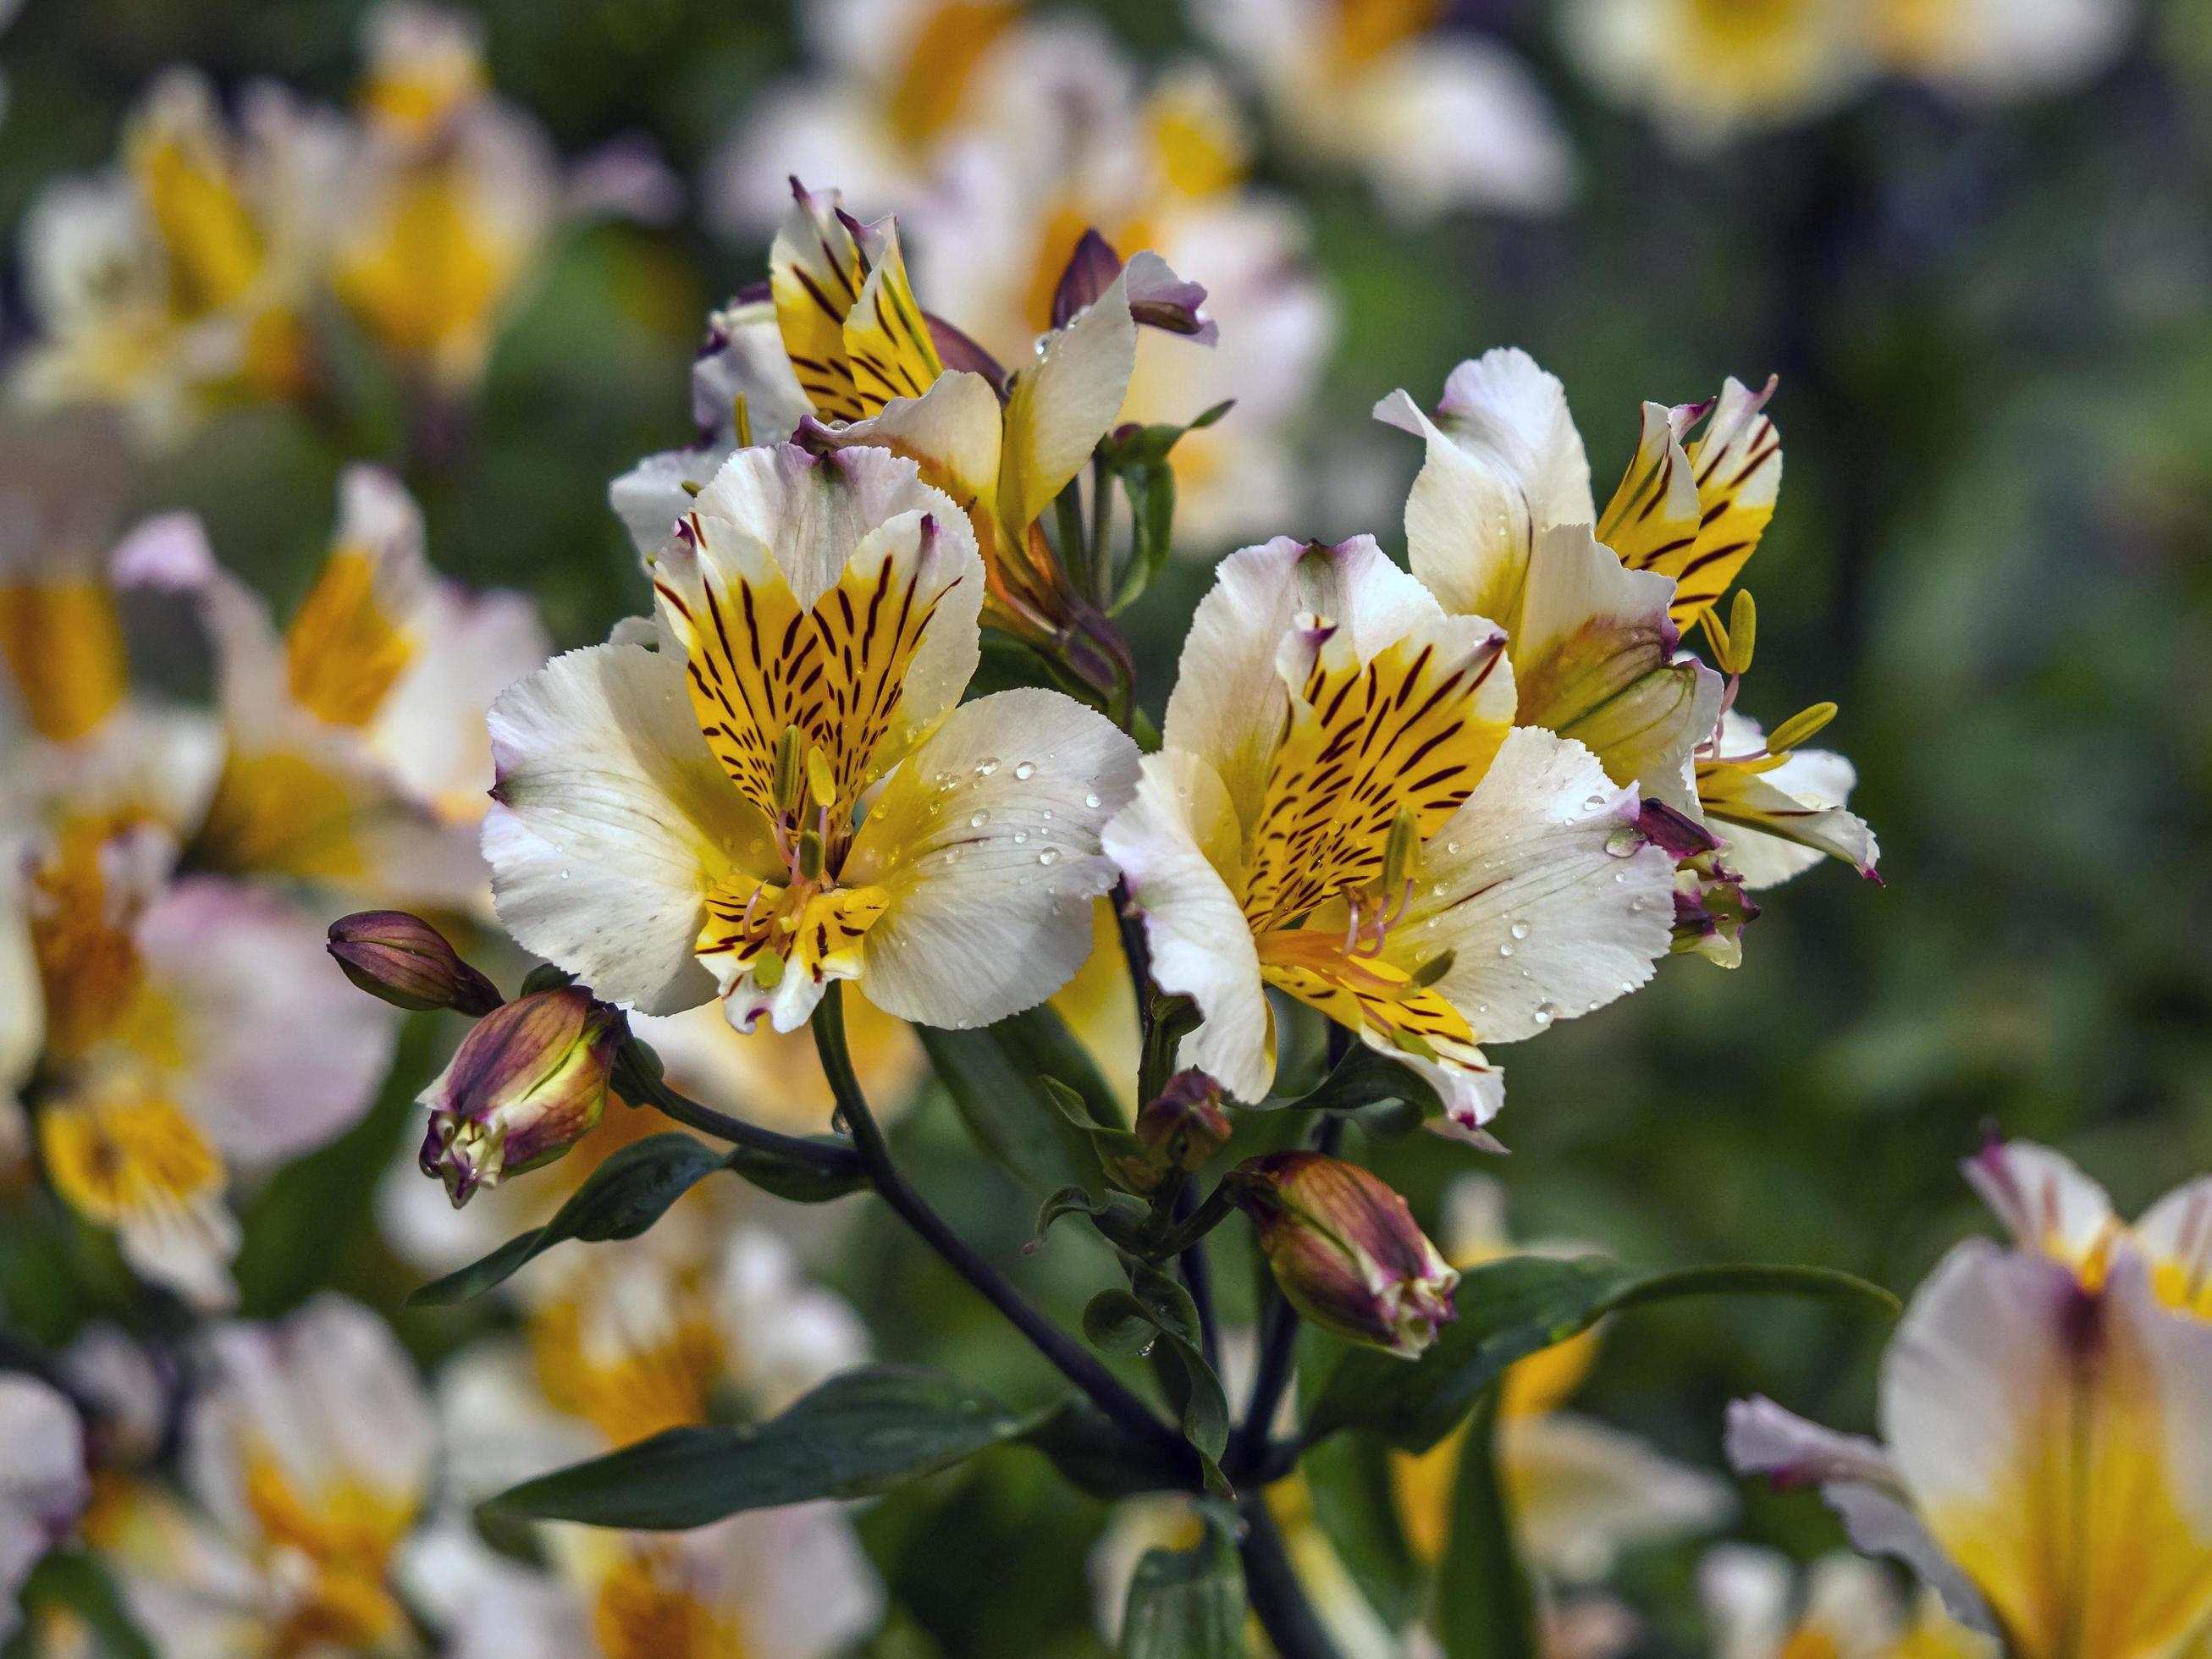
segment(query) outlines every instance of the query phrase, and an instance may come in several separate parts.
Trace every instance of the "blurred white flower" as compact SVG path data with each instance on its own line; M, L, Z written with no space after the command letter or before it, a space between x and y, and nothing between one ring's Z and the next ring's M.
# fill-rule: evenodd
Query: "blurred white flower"
M57 1389L27 1375L0 1372L0 1641L15 1635L19 1621L15 1596L27 1577L46 1553L73 1529L92 1496L82 1425L71 1402Z

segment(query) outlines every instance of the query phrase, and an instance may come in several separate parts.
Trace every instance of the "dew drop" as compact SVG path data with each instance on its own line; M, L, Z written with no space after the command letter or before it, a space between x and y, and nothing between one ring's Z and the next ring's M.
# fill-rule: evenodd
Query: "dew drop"
M1049 866L1057 861L1059 855L1057 849L1048 848L1040 852L1037 861L1042 866Z
M1609 834L1604 844L1604 849L1609 855L1618 858L1630 857L1645 843L1645 836L1633 826L1621 825Z
M1501 943L1498 947L1498 954L1503 958L1510 958L1515 954L1515 946L1510 943Z
M1532 1017L1540 1027L1547 1026L1559 1016L1559 1011L1556 1005L1547 1001L1538 1004Z
M1054 815L1050 810L1047 809L1041 811L1040 817L1044 821L1049 821L1053 818Z
M1517 940L1528 939L1531 931L1530 926L1527 921L1516 921L1510 924L1510 930L1512 937Z
M1018 763L1014 769L1014 775L1017 780L1026 781L1034 775L1036 769L1033 763L1026 761Z
M1624 884L1626 879L1626 872L1616 872L1612 878L1616 884Z
M565 881L570 878L570 870L562 867L558 872L559 878Z
M1094 793L1085 794L1085 804L1086 807L1094 810L1098 808L1102 804L1100 796Z
M1028 832L1024 830L1016 830L1011 838L1016 845L1024 844L1029 839Z
M974 769L976 777L988 777L994 774L999 769L1000 763L996 757L988 757L977 763Z
M1587 811L1596 811L1605 805L1605 797L1598 794L1591 794L1586 798L1583 803L1583 810Z
M970 828L981 828L988 823L990 815L988 811L980 810L971 814L969 822Z
M1446 842L1444 850L1449 854L1456 854L1460 850L1460 844L1455 842Z

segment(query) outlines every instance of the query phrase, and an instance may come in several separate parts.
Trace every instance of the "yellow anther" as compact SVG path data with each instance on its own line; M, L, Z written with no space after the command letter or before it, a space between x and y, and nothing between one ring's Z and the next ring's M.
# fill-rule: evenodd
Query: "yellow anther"
M696 497L701 494L703 487L701 483L688 480L682 480L679 485L689 496Z
M799 808L803 784L800 756L801 734L795 726L787 726L778 738L774 772L774 801L780 816L789 817Z
M751 959L750 969L756 985L763 990L773 990L781 981L785 969L784 958L771 947L760 951Z
M819 744L811 747L806 757L805 769L808 789L813 804L819 808L830 807L836 799L836 780L829 757Z
M808 830L800 836L798 845L798 863L800 875L809 882L820 879L823 866L824 849L822 836L815 830Z
M1725 672L1740 676L1748 672L1752 665L1756 632L1756 607L1748 589L1739 589L1732 603L1728 633L1728 659L1723 665Z
M1699 613L1698 623L1706 636L1715 665L1723 673L1728 672L1731 646L1728 632L1714 609L1709 608Z
M737 447L740 448L750 447L752 443L746 394L739 391L734 397L732 409L734 433Z
M1800 745L1826 726L1839 711L1834 702L1823 702L1811 706L1784 722L1767 739L1767 749L1771 755L1783 755Z
M1419 853L1419 828L1418 814L1411 809L1401 809L1394 818L1385 848L1382 884L1382 895L1388 899L1400 893L1405 883L1414 875Z
M1450 971L1455 958L1455 951L1446 950L1421 964L1410 974L1403 991L1407 994L1425 989L1437 983Z

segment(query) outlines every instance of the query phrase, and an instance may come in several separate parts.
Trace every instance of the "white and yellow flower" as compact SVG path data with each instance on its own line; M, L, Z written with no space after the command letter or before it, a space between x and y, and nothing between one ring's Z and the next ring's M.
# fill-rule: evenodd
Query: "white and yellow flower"
M21 234L27 286L43 336L18 368L20 390L37 404L91 404L125 410L143 434L159 440L174 438L213 408L228 402L291 398L305 387L311 368L305 318L343 145L328 119L299 107L283 89L261 82L246 89L236 128L225 125L209 82L192 70L172 70L156 81L127 125L120 164L108 173L55 181L33 203Z
M769 1416L816 1384L866 1358L866 1335L849 1305L804 1278L787 1247L769 1232L749 1227L726 1237L709 1261L686 1263L658 1247L568 1261L531 1311L526 1346L493 1340L466 1352L441 1376L438 1398L453 1455L447 1484L456 1510L410 1553L407 1577L454 1654L481 1659L720 1659L732 1652L768 1659L826 1659L873 1629L882 1614L883 1592L840 1505L825 1503L750 1513L687 1533L646 1534L547 1525L538 1529L550 1571L533 1571L484 1547L459 1509L520 1480L678 1425L702 1423L734 1393L750 1416Z
M1565 1407L1596 1360L1600 1332L1594 1330L1517 1361L1505 1374L1499 1403L1498 1466L1521 1549L1531 1566L1551 1585L1590 1585L1607 1578L1625 1551L1710 1529L1726 1521L1735 1505L1727 1488L1711 1475L1667 1459L1630 1435ZM1462 1438L1456 1433L1426 1453L1392 1458L1401 1516L1408 1540L1420 1559L1433 1565L1444 1554ZM1454 1266L1466 1270L1502 1257L1515 1249L1505 1227L1504 1187L1488 1176L1464 1176L1447 1191L1443 1244Z
M1038 1002L1064 984L1088 953L1090 900L1111 883L1097 830L1134 787L1135 747L1100 716L1057 693L1017 690L954 708L978 659L983 568L968 516L902 457L867 447L815 454L778 446L738 451L705 487L651 567L659 602L660 648L614 643L563 656L499 699L491 719L500 776L483 836L501 919L524 945L576 973L601 996L667 1015L720 996L732 1023L747 1030L763 1012L782 1031L804 1024L831 980L848 980L887 1014L944 1026L983 1025Z
M1515 678L1503 630L1484 618L1451 615L1364 537L1331 549L1283 538L1230 556L1194 617L1166 717L1164 751L1146 759L1136 800L1108 826L1105 842L1144 915L1156 982L1192 998L1202 1019L1179 1054L1247 1102L1266 1096L1275 1073L1270 988L1297 998L1420 1071L1440 1092L1451 1128L1474 1134L1502 1103L1503 1080L1478 1044L1519 1040L1600 1006L1649 980L1672 926L1673 860L1639 833L1637 792L1613 785L1583 744L1543 730L1514 728Z
M1669 136L1687 149L1707 148L1741 131L1815 117L1864 93L1885 73L1922 82L1967 101L1990 102L2053 92L2088 79L2117 56L2139 10L2134 0L1574 0L1564 15L1568 50L1597 88L1620 103L1650 108Z
M1188 8L1194 25L1214 40L1229 62L1255 81L1273 118L1295 145L1319 160L1363 172L1386 205L1404 219L1425 218L1456 208L1540 214L1563 208L1575 185L1573 154L1542 90L1523 64L1498 42L1473 32L1438 27L1444 7L1428 0L1194 0Z
M1134 371L1140 319L1209 338L1210 323L1197 309L1205 291L1181 282L1158 256L1140 252L1038 345L1030 365L1011 378L979 347L921 307L908 274L895 219L863 227L842 210L836 192L816 195L793 183L793 204L772 248L769 296L741 300L711 320L708 351L694 374L693 398L703 439L695 447L649 458L612 485L610 498L643 553L653 556L734 447L781 441L801 429L810 447L884 447L918 463L921 478L959 502L982 555L989 619L1030 638L1081 647L1091 606L1070 585L1037 523L1115 422Z
M368 14L363 27L367 72L360 96L362 124L343 180L349 210L331 247L328 281L340 301L373 339L413 372L441 391L466 390L480 376L498 326L537 268L562 210L563 179L549 138L534 118L491 93L483 65L482 22L465 13L389 0Z
M1967 1170L2015 1234L2015 1249L1978 1239L1957 1245L1914 1298L1883 1363L1881 1407L1883 1444L1816 1428L1764 1399L1739 1402L1729 1415L1730 1460L1787 1486L1817 1484L1860 1549L1903 1559L1940 1593L1953 1615L2027 1659L2093 1654L2105 1659L2179 1653L2212 1626L2212 1316L2207 1316L2209 1191L2202 1180L2180 1188L2130 1228L2114 1219L2102 1193L2057 1154L2020 1142L1985 1152Z
M311 589L281 638L263 599L217 564L196 521L179 515L149 523L117 552L118 580L194 596L216 650L219 699L227 745L222 775L193 848L198 862L220 871L282 877L389 900L480 905L485 872L474 845L493 775L484 715L496 694L544 662L549 648L532 603L516 592L476 593L436 575L425 562L421 513L396 478L377 468L355 465L343 475L336 538Z
M25 1579L46 1553L73 1530L92 1497L82 1422L67 1397L47 1383L23 1373L0 1373L0 1641L13 1637L20 1623L15 1598Z
M1998 1650L1991 1638L1957 1624L1929 1591L1910 1611L1899 1596L1886 1569L1847 1553L1823 1558L1802 1571L1773 1551L1724 1544L1709 1552L1699 1565L1697 1589L1711 1630L1715 1659L1794 1659L1816 1654L1839 1659L1996 1659Z
M1518 349L1495 349L1455 369L1433 417L1401 391L1377 405L1377 417L1425 438L1427 458L1408 497L1405 520L1411 567L1452 612L1492 617L1506 629L1519 692L1516 723L1543 726L1587 743L1612 776L1701 823L1717 823L1729 867L1753 889L1784 880L1830 854L1871 877L1878 849L1864 823L1844 808L1854 776L1843 757L1801 747L1820 721L1814 710L1777 730L1778 747L1732 708L1752 640L1730 641L1714 609L1756 550L1778 501L1782 468L1781 439L1764 408L1774 388L1754 393L1731 378L1711 404L1643 406L1637 450L1606 507L1595 507L1586 452L1559 382ZM1701 623L1720 646L1728 678L1680 649L1682 630Z
M131 1613L167 1653L273 1659L305 1653L410 1654L421 1650L394 1581L401 1544L416 1527L431 1490L437 1423L407 1356L384 1323L359 1305L325 1293L281 1322L217 1326L206 1339L207 1385L194 1396L185 1419L181 1495L141 1478L105 1494L87 1528L90 1541L118 1575Z

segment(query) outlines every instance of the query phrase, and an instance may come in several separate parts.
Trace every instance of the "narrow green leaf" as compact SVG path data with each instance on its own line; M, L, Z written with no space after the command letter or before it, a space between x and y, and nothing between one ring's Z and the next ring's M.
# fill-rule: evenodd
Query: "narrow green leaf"
M1540 1628L1532 1587L1522 1563L1498 1462L1497 1433L1500 1389L1493 1385L1480 1395L1464 1438L1455 1476L1449 1540L1437 1579L1437 1621L1447 1659L1540 1659Z
M404 1301L409 1307L450 1305L483 1294L547 1249L568 1239L600 1242L635 1237L649 1229L685 1191L726 1163L722 1153L690 1135L668 1132L621 1147L610 1155L544 1225L514 1237L474 1263L416 1289Z
M1139 1443L1080 1396L1070 1396L1020 1437L1042 1453L1079 1489L1094 1497L1114 1498L1151 1491L1186 1491L1185 1468L1156 1452L1150 1443Z
M759 1188L787 1200L801 1203L823 1202L866 1188L870 1182L864 1170L848 1174L828 1173L817 1164L783 1156L775 1151L741 1145L729 1149L722 1165ZM801 1138L809 1143L842 1154L848 1161L852 1156L850 1142L837 1136L817 1135Z
M1121 1650L1124 1659L1240 1659L1247 1653L1245 1591L1229 1516L1218 1504L1200 1504L1203 1533L1196 1547L1186 1552L1152 1549L1140 1559L1131 1585L1125 1613Z
M1746 1265L1655 1271L1594 1258L1565 1259L1523 1255L1488 1263L1465 1274L1455 1297L1458 1316L1425 1354L1411 1363L1371 1350L1346 1348L1328 1373L1309 1419L1305 1439L1310 1445L1345 1427L1370 1427L1403 1450L1424 1451L1447 1435L1472 1409L1479 1395L1515 1361L1577 1334L1611 1311L1679 1297L1717 1294L1783 1295L1861 1302L1894 1316L1899 1305L1889 1292L1854 1276L1826 1268Z
M774 1419L757 1425L675 1428L611 1454L523 1483L487 1503L494 1515L653 1530L690 1528L737 1512L826 1498L849 1498L873 1495L957 1463L985 1448L1028 1434L1043 1420L1045 1413L1018 1414L959 1378L921 1368L875 1366L848 1372L823 1383Z
M1097 1293L1086 1305L1081 1320L1087 1340L1104 1352L1120 1354L1139 1354L1149 1352L1161 1336L1158 1323L1151 1310L1131 1292L1112 1288Z
M1063 1116L1040 1079L1049 1077L1066 1084L1082 1097L1094 1124L1119 1124L1119 1113L1113 1095L1056 1015L1042 1006L981 1030L957 1030L926 1026L915 1027L968 1131L982 1151L1039 1194L1070 1186L1096 1186L1098 1164L1086 1132Z

